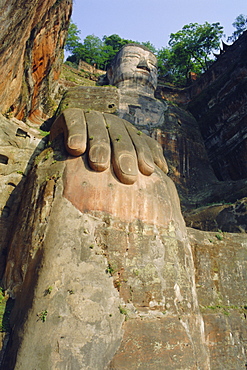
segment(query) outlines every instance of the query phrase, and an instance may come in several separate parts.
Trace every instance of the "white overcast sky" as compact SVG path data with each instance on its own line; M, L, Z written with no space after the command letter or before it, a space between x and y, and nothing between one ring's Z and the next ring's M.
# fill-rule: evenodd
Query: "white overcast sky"
M113 34L117 34L122 38L130 39L141 42L150 41L157 49L167 46L170 34L179 31L185 24L194 23L203 24L206 20L210 23L219 22L224 28L224 32L227 36L224 40L231 35L234 30L232 23L239 14L247 15L247 0L74 0L72 20L82 32L80 36L82 40L88 35L94 35L101 38L105 35L109 36Z

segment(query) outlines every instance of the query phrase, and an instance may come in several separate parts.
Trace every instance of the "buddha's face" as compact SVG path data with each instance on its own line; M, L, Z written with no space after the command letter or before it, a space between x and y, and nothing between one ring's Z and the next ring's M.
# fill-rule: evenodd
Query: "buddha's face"
M155 90L157 83L157 60L155 56L149 51L145 50L140 47L133 45L127 45L119 52L114 62L110 68L107 73L108 78L111 85L119 86L123 82L127 82L128 86L131 87L131 83L136 86L139 84L141 86L148 86L153 90Z

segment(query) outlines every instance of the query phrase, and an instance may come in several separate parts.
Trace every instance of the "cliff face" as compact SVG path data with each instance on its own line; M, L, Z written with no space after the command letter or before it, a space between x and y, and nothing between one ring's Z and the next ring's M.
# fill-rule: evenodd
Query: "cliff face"
M220 55L212 67L196 82L192 85L191 92L191 101L188 107L197 120L203 137L210 162L218 179L221 180L238 180L247 178L247 75L247 32L245 32L232 46L228 47L224 53Z
M0 8L0 22L1 26L0 47L1 58L0 63L0 111L3 113L11 114L22 120L28 118L35 122L47 118L47 114L51 113L53 107L51 93L54 89L54 84L59 75L63 53L63 47L65 39L72 6L72 0L50 0L46 1L40 0L25 1L19 0L4 1Z
M184 89L172 88L161 84L156 91L156 97L169 102L165 121L160 134L157 138L162 144L169 163L170 175L177 185L178 190L184 211L214 203L230 202L234 203L238 200L246 197L247 185L246 157L247 113L246 105L247 99L246 91L247 67L246 60L247 46L247 33L245 32L235 43L227 48L218 58L208 71L189 87ZM212 225L208 230L222 228L226 231L236 230L236 218L231 209L228 210L228 227L215 219L222 219L222 215L216 215L223 210L213 208L214 215L204 209L186 219L188 225L196 226L195 217L203 230L207 223ZM246 221L245 210L241 215L244 225ZM232 208L239 208L237 202ZM227 210L223 212L225 218ZM189 112L194 117L189 117ZM245 226L241 228L245 231Z
M180 210L178 196L173 182L157 168L151 177L140 175L136 183L129 187L112 176L112 167L100 173L89 170L85 155L77 158L68 157L59 137L50 148L41 153L27 179L13 237L9 246L8 261L4 276L4 284L11 296L16 298L11 320L16 323L3 364L3 368L47 368L100 369L106 368L151 369L162 368L166 362L166 369L209 369L209 360L204 340L203 323L196 296L192 255L184 222ZM124 318L125 337L122 331ZM25 319L25 330L22 324Z
M46 370L50 368L97 369L101 368L118 369L195 369L234 370L244 369L246 365L246 283L247 249L245 233L206 232L185 228L175 187L167 176L160 182L160 173L156 171L149 182L142 178L130 191L127 186L119 183L110 171L100 174L89 171L84 157L74 160L65 153L62 143L58 140L52 148L47 148L37 157L46 145L48 139L42 139L38 130L32 129L11 115L36 122L47 117L52 107L60 65L60 55L71 10L71 1L12 0L1 4L1 32L2 50L0 92L0 107L9 119L0 116L1 138L0 167L2 196L0 225L1 255L0 273L10 293L17 298L9 320L12 331L10 341L7 327L2 351L9 342L1 367L25 369L31 366ZM190 109L197 121L187 112L175 105L169 104L164 116L165 124L156 132L156 136L166 150L172 177L183 197L194 203L207 199L226 199L234 193L244 196L245 173L246 97L245 81L246 77L245 50L246 34L235 45L219 58L210 71L192 86L192 90L177 94L175 100L184 103L191 99ZM232 230L246 231L246 202L240 201L234 209L220 207L227 232L230 218ZM189 219L195 227L208 225L208 213L201 221ZM97 202L106 202L106 208L95 213ZM203 139L205 140L211 162L218 180L210 167ZM102 106L95 89L94 108ZM119 102L115 99L105 102L108 107ZM226 149L224 168L219 164ZM148 218L139 220L143 208ZM196 198L201 187L204 194ZM78 94L81 107L85 103ZM217 213L211 221L215 225ZM164 98L161 88L157 93ZM9 305L4 313L9 316ZM227 182L221 179L239 180ZM113 212L121 212L121 218Z

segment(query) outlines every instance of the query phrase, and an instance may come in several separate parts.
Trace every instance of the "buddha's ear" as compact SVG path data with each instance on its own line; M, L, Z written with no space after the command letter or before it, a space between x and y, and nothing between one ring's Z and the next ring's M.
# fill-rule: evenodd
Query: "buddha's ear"
M107 70L107 76L109 81L111 82L113 74L113 69L111 65Z

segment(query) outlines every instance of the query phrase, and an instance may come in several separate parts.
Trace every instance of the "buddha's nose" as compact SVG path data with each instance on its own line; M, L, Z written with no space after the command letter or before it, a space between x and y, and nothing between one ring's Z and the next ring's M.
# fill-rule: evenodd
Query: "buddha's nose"
M147 71L150 72L150 68L148 66L147 62L143 57L141 60L140 58L139 64L138 62L137 68L139 68Z

